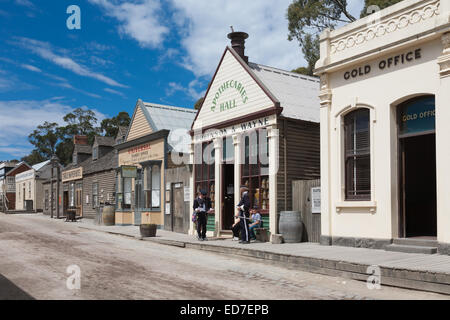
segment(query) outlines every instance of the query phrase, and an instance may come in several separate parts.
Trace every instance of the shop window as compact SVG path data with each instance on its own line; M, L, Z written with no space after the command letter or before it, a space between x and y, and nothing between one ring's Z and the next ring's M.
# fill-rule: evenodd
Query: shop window
M116 208L119 210L127 209L125 210L131 209L131 205L132 187L132 178L123 178L120 172L120 170L117 174L116 179Z
M258 206L261 213L268 213L269 209L269 154L267 129L261 129L259 130L250 132L244 136L244 161L242 165L242 184L249 188L249 195L252 206Z
M99 203L98 192L99 185L98 182L92 184L92 208L94 209L99 207Z
M123 178L123 195L122 208L125 209L131 209L132 201L132 178Z
M345 149L345 196L346 200L371 200L370 161L370 113L369 109L358 109L346 115L344 119Z
M192 195L195 197L200 190L204 190L208 192L208 195L211 199L212 203L212 210L215 206L215 151L213 143L214 142L202 143L202 160L201 164L195 164L195 186L196 194Z
M150 165L144 167L144 182L145 204L145 208L151 210L160 210L161 206L161 167L158 165Z

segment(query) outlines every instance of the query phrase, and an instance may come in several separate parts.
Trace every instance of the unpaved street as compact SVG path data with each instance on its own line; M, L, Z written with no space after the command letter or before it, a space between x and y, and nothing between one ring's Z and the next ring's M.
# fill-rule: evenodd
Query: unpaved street
M0 213L0 299L23 298L46 299L443 299L450 298L444 295L385 287L380 290L368 290L365 283L341 278L331 277L293 270L267 263L262 260L216 254L204 251L166 246L124 237L78 228L76 223L66 223L52 220L48 217L29 215L5 215ZM78 265L81 271L81 290L67 290L66 282L68 275L65 270L71 265Z

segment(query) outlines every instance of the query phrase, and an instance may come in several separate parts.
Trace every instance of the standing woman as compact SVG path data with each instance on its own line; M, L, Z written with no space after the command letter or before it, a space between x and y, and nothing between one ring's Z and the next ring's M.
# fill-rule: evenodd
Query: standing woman
M240 191L241 195L241 199L237 206L237 208L239 212L239 216L241 228L241 239L240 243L245 244L251 243L250 242L249 235L249 229L248 224L249 218L250 200L248 193L249 189L245 186L241 186Z
M202 241L206 240L207 217L207 213L211 210L211 200L207 197L207 193L205 190L201 190L198 194L198 197L194 201L193 208L197 215L197 226L198 240Z

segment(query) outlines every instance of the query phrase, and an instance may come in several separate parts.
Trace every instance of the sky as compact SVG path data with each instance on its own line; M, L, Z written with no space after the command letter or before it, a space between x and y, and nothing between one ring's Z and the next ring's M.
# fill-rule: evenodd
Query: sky
M131 1L111 0L0 0L0 160L20 159L33 149L27 138L34 129L45 121L63 123L62 116L79 107L94 110L99 120L117 115L121 111L127 111L131 117L137 100L161 104L192 108L196 100L203 96L225 48L229 43L227 36L232 25L235 31L246 31L250 36L246 43L246 53L250 61L288 70L306 65L297 42L287 40L288 33L286 11L292 0L254 0L250 1L234 0L221 1L217 0L135 0ZM68 29L66 21L72 15L66 11L70 5L77 5L80 9L80 29ZM363 0L348 0L350 11L358 17L363 5Z

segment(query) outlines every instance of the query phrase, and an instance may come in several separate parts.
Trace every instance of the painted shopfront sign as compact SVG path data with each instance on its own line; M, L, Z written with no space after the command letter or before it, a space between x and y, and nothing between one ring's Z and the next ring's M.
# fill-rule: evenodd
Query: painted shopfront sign
M81 167L78 168L62 172L62 182L64 182L82 179L83 177L83 168Z
M159 159L157 160L164 159L164 142L165 141L161 140L157 142L151 142L144 143L140 145L131 147L120 151L119 154L119 166L132 166L146 161Z
M272 125L276 123L276 115L264 117L244 122L221 129L215 129L209 130L202 134L194 135L194 142L196 143L211 140L215 138L219 138L235 134L241 134L253 130L266 127Z
M234 80L228 80L221 85L215 94L212 102L211 111L215 112L216 111L222 112L231 109L236 108L240 103L245 104L248 100L247 92L244 85L240 81ZM222 94L228 90L236 90L240 98L237 103L235 98L233 99L224 101L220 101Z
M400 135L420 133L430 131L430 132L435 130L435 101L434 97L427 97L418 100L414 102L408 104L400 109L400 124L399 133Z

